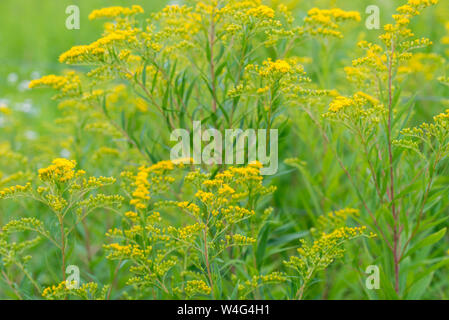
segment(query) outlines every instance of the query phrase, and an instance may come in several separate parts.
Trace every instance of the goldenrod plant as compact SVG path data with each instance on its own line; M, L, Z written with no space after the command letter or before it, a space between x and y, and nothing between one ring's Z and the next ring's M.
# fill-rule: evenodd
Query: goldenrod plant
M391 3L379 3L381 28L367 29L365 7L377 1L340 1L188 0L172 5L161 1L99 8L93 0L80 30L93 30L71 47L60 48L59 61L26 83L28 87L0 103L0 299L447 299L449 284L447 218L449 213L448 182L449 133L448 22L449 4L431 0L404 0L394 9ZM276 161L274 172L266 172L267 153L271 162ZM10 73L7 87L16 82Z

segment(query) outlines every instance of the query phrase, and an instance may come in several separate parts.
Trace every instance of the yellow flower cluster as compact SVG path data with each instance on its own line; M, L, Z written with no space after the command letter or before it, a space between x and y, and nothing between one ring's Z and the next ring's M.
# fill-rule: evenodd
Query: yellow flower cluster
M275 14L275 13L273 9L269 7L264 5L261 5L254 8L252 8L247 11L247 15L253 16L259 18L273 18Z
M311 244L308 244L303 238L301 241L302 246L297 249L298 256L291 256L289 260L284 262L285 265L298 271L304 281L308 281L315 272L325 269L329 265L336 259L341 257L344 251L342 247L343 243L347 241L364 235L366 230L365 226L361 227L342 227L335 230L330 233L322 233L320 237Z
M53 209L53 211L57 213L61 211L68 205L67 201L62 197L57 195L51 194L47 194L45 197L46 200L49 207Z
M291 58L273 60L269 58L263 61L260 65L256 64L247 64L244 75L245 81L243 85L242 82L227 92L230 96L251 95L251 97L254 93L261 94L269 93L266 96L268 106L272 103L270 97L278 92L284 92L286 97L296 97L300 94L306 93L307 94L313 92L304 88L304 84L310 83L311 79L306 74L304 67L301 63L302 59L298 57L289 57Z
M74 281L68 283L68 281L61 281L58 285L54 285L46 288L42 291L42 297L51 300L56 299L60 300L66 298L70 295L72 295L78 299L92 300L93 299L105 299L107 294L108 286L104 286L102 290L99 290L97 283L91 282L82 284L81 286Z
M352 66L355 67L366 65L378 71L387 71L386 61L387 63L387 57L385 53L383 53L382 47L376 44L373 44L366 41L359 41L358 46L366 51L365 56L360 58L354 59L352 62Z
M198 198L201 201L206 204L211 202L215 197L215 195L211 192L206 192L202 190L198 190L194 197Z
M195 203L191 203L187 201L183 201L181 202L177 202L176 205L180 208L186 210L190 213L194 215L194 216L198 216L199 212L200 214L200 209Z
M234 234L232 235L226 235L226 240L228 244L228 246L237 245L241 246L250 245L256 242L256 239L239 234Z
M433 53L429 53L417 52L409 59L407 64L398 67L398 74L412 74L419 78L424 76L426 80L430 81L435 78L435 74L440 68L444 63L444 58L438 54Z
M185 226L186 227L177 228L170 226L167 229L168 232L174 235L175 238L178 239L185 241L189 239L191 239L197 237L199 231L204 229L204 225L203 225L199 223L194 223L196 224Z
M357 98L361 98L364 99L373 105L377 105L381 102L379 100L375 98L370 95L360 91L357 91L354 96Z
M135 184L136 188L132 195L133 199L131 200L130 204L135 206L138 209L146 209L146 203L150 198L149 184L148 179L150 168L145 167L141 166L135 178Z
M329 111L334 112L338 112L343 109L351 106L355 104L354 103L353 99L342 96L338 96L330 103L329 107Z
M271 273L266 275L262 275L261 274L260 279L263 283L274 282L283 282L287 281L287 278L285 274L280 272L273 272Z
M198 1L196 8L196 12L192 12L194 8L183 5L168 5L161 11L152 15L154 24L147 27L147 31L140 36L145 39L147 47L164 54L174 55L193 46L194 36L198 33L201 28L201 21L204 15L202 3ZM210 14L208 14L206 19L210 19ZM215 13L218 10L214 9Z
M186 178L187 181L200 181L199 189L195 192L195 197L202 202L214 217L218 216L221 212L228 221L233 223L250 217L255 212L233 205L232 203L248 196L249 188L255 193L265 194L273 191L272 187L266 188L262 186L262 177L260 173L261 164L257 162L244 167L229 167L227 170L217 173L213 179L203 177L196 171L189 173ZM193 215L198 215L200 210L196 205L190 210ZM191 206L189 203L185 202L181 207Z
M43 235L48 235L48 231L45 230L43 222L35 218L23 218L16 220L12 220L3 226L2 227L0 235L5 234L7 234L19 231L33 230L38 232Z
M185 293L190 297L195 295L198 294L209 295L211 292L211 288L202 280L191 280L186 282Z
M67 82L67 81L66 77L62 76L51 75L47 75L39 79L33 80L29 83L29 88L34 88L40 86L47 86L51 87L55 89L59 89L63 87Z
M249 164L245 167L231 167L227 170L222 173L216 175L218 176L215 176L219 179L223 177L226 177L231 176L235 178L237 182L242 182L241 178L242 179L247 179L250 181L259 181L263 180L262 176L260 174L260 169L263 165L259 162L254 162Z
M19 185L13 186L6 188L0 190L0 199L2 199L10 197L17 194L24 193L30 190L31 188L31 183L27 183L26 185Z
M440 122L440 123L444 121L445 122L449 121L449 109L446 109L445 112L441 113L437 115L433 118L435 122Z
M133 43L138 43L137 36L140 30L133 28L125 30L113 30L105 35L105 36L88 45L81 45L72 47L71 49L60 55L59 60L62 63L74 64L78 63L97 62L103 60L109 46L122 42Z
M67 71L64 76L48 75L44 76L40 79L32 80L29 85L29 88L45 87L49 87L57 90L61 93L54 98L58 98L75 96L80 93L81 81L78 75L73 71Z
M419 15L421 10L432 5L436 5L438 2L438 0L409 0L406 4L397 8L398 15L397 13L392 16L395 21L395 24L388 24L384 26L385 33L378 37L385 43L386 47L391 47L392 41L398 41L401 37L406 38L414 36L413 32L408 28L410 21L414 16ZM405 50L415 45L404 42L401 45L402 49ZM430 40L426 39L425 38L419 46L424 46L430 44Z
M268 60L263 61L262 66L254 65L250 64L246 66L246 70L249 71L254 70L259 76L264 77L275 76L279 76L290 73L298 71L304 71L301 65L298 70L297 66L291 66L291 61L279 59L274 61L270 58L266 59Z
M215 264L218 257L227 254L227 248L232 250L236 247L249 246L256 242L255 232L250 231L250 235L246 235L246 227L241 222L256 215L252 204L246 203L250 197L257 198L273 190L262 185L262 178L260 174L261 163L257 162L252 163L245 167L230 167L213 175L202 172L198 169L192 170L184 164L193 162L190 158L181 161L162 161L147 167L140 167L136 175L129 171L122 172L122 177L130 181L131 201L138 211L126 211L125 216L129 225L123 229L116 228L108 231L107 236L116 240L103 247L109 251L108 259L129 259L133 262L130 270L134 275L127 283L145 287L157 286L162 289L165 281L177 281L169 271L176 268L175 274L180 270L185 276L188 270L178 261L180 256L185 256L186 265L200 267L206 257L210 264ZM177 195L178 201L165 200L151 201L160 197L166 200L168 192L161 193L161 176L184 180L183 193ZM213 291L204 281L198 280L187 281L184 277L184 285L175 289L176 293L190 297L197 294L209 294ZM179 216L180 209L186 214L180 226L174 226L171 215ZM261 282L274 282L283 278L274 273L260 278ZM192 278L197 279L201 276L206 276L212 281L205 271ZM190 171L186 174L176 168L183 168ZM146 210L141 210L137 207L141 202ZM266 217L272 210L266 210L262 216ZM191 201L184 200L187 194ZM163 219L159 211L164 210ZM151 199L145 197L151 193ZM188 219L187 224L184 219Z
M131 199L130 204L136 207L136 209L145 209L149 200L151 199L150 192L151 194L151 189L157 192L161 192L170 184L174 182L174 178L168 174L176 168L182 168L186 165L184 164L192 161L192 159L188 159L168 160L160 161L148 167L144 166L139 167L137 175L133 179L133 184L136 188L132 193L133 198Z
M344 226L349 218L358 217L359 215L359 210L351 208L342 209L330 212L326 215L322 215L318 217L316 225L318 232L323 232L330 229L335 229Z
M222 211L223 215L226 220L230 223L236 223L240 221L251 217L255 215L255 211L253 210L249 210L245 208L238 206L231 206L233 205L223 208Z
M81 216L85 210L90 210L101 207L107 207L109 208L115 205L119 208L123 204L124 198L120 195L107 195L99 193L95 195L91 195L86 199L78 202L79 209L78 207L77 213ZM100 187L104 185L99 185L101 186L96 186L92 187L93 190ZM90 189L84 188L85 191Z
M75 63L83 61L96 61L101 59L105 53L105 49L98 47L96 43L88 45L81 45L73 47L69 50L60 55L59 62L64 63Z
M10 115L12 112L10 108L8 108L8 106L6 104L0 103L0 113L4 114L5 115Z
M74 178L75 174L75 170L74 169L76 165L76 161L72 160L68 160L64 158L58 158L53 160L52 164L49 167L40 169L38 170L39 178L43 181L48 181L65 182L69 180Z
M342 38L343 35L339 29L337 22L342 21L350 20L355 21L360 21L361 19L360 14L355 11L345 11L339 8L327 9L312 8L308 12L307 16L304 20L306 25L306 32L312 35L331 36Z
M291 70L291 66L290 65L287 61L279 59L273 62L271 59L266 60L263 64L266 69L262 71L258 71L260 75L264 77L265 73L269 74L273 72L287 73Z
M125 16L135 15L136 14L143 13L144 11L142 7L138 5L133 5L131 8L116 6L104 8L92 11L89 16L89 20L91 20L101 18L115 18L122 15Z
M132 211L129 211L125 213L125 216L131 219L134 219L138 217L138 214L137 213Z
M163 259L167 258L162 254L158 254L156 258L153 263L154 270L155 274L160 275L158 276L163 276L172 268L177 265L178 262L176 257L172 257L165 260Z
M376 99L362 92L358 92L351 97L337 96L329 105L328 111L322 115L325 118L338 121L346 124L344 125L355 132L370 130L370 131L375 130L375 128L387 111L383 105Z
M160 161L153 165L148 168L148 172L153 172L153 173L162 175L163 174L167 171L169 171L173 170L175 166L175 162L174 162L170 160L162 160L164 161Z
M138 98L136 99L135 100L135 104L137 109L141 112L143 112L143 113L148 111L148 104L144 99Z
M274 272L264 275L254 275L251 279L246 281L238 286L239 293L240 299L245 299L247 295L259 287L270 284L277 283L284 283L288 281L287 275L281 272Z
M170 174L175 168L184 168L186 163L190 163L194 160L187 158L186 159L168 160L160 161L150 166L143 166L139 167L138 172L135 176L130 172L123 172L121 177L125 177L131 181L133 187L137 187L132 192L133 197L129 203L137 209L143 209L147 208L148 201L151 199L152 192L159 193L166 190L170 184L172 184L175 180Z
M58 284L59 285L54 285L50 287L45 288L42 292L42 296L45 298L49 298L51 296L65 295L67 292L67 288L66 283L67 282L63 281Z
M245 286L254 289L264 284L270 283L274 283L285 282L289 279L287 277L284 273L278 272L274 272L264 275L256 275L251 278L251 280L246 280L245 285L240 288L240 290L245 289Z
M365 93L361 92L357 92L351 97L338 96L334 98L329 105L329 113L323 115L326 117L329 116L333 113L346 113L360 116L366 118L370 116L375 115L383 110L383 107L378 100L371 96Z
M83 179L83 183L82 187L87 189L98 188L115 183L116 179L112 177L104 177L102 176L98 177L94 177L92 176L87 179ZM81 176L85 174L85 170L79 170L75 173L77 177Z
M104 245L104 248L112 251L108 257L108 259L116 258L120 258L124 257L128 258L143 259L145 256L146 251L142 250L139 246L140 245L133 244L135 245L128 244L130 245L121 245L117 243L112 243L108 245Z
M430 148L438 151L439 153L444 154L449 152L449 108L443 112L433 117L433 122L429 123L425 122L416 127L401 129L401 135L405 137L399 140L395 140L392 142L396 145L406 149L412 150L422 156L422 152L419 146L423 144L428 146Z

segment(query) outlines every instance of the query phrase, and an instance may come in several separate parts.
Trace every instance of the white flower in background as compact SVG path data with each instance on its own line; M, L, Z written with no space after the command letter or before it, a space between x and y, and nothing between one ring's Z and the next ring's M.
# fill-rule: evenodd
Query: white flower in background
M39 71L33 71L30 76L32 80L38 79L41 78L41 75Z
M10 104L10 100L6 98L1 98L0 101L0 105L8 105Z
M36 107L35 109L33 105L31 99L27 99L22 103L18 103L16 104L16 108L17 110L25 113L36 114L37 112Z
M30 140L35 140L38 136L38 135L35 131L29 130L27 130L24 134L27 139Z
M29 90L29 85L30 81L28 80L24 80L20 82L18 86L18 90L21 92L28 90Z
M10 73L9 75L8 73L7 79L8 83L13 84L17 82L19 77L18 76L16 73Z
M62 149L64 150L61 150L60 155L63 158L69 158L71 154L72 153L68 150L66 149Z

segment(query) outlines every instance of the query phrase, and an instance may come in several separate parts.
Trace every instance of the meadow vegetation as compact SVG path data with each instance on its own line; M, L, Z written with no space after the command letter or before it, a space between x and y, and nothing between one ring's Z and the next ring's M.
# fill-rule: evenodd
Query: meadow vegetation
M0 299L449 299L449 239L446 233L448 220L449 90L448 64L449 50L449 2L425 0L379 1L381 28L370 30L365 26L365 8L374 1L328 1L194 0L165 6L162 2L144 6L124 0L121 6L96 7L98 0L80 6L84 16L79 33L84 42L67 40L58 54L48 45L25 66L26 57L2 51L0 61L11 61L0 73L0 119ZM278 171L273 175L261 175L262 163L245 159L244 164L196 163L191 157L170 158L172 131L181 128L192 133L194 121L201 121L202 129L214 128L224 136L227 129L278 130ZM379 288L371 288L367 267L376 266ZM10 36L11 50L23 51L30 46ZM43 70L24 81L16 79L36 68ZM74 268L81 273L78 283L71 276ZM21 72L7 69L20 64ZM1 6L14 7L11 0ZM40 36L48 40L49 31Z

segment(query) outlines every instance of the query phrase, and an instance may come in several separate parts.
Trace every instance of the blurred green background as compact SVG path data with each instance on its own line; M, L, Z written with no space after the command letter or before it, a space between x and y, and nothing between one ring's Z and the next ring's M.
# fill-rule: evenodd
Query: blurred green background
M36 69L54 70L60 67L57 61L59 55L74 45L87 43L96 40L101 33L103 21L88 21L88 15L92 10L107 6L139 4L148 12L156 11L162 8L167 1L165 0L136 1L114 0L1 0L0 4L0 59L1 63L0 68L1 75L7 72L16 72L21 73L25 76L28 71ZM68 16L65 12L68 5L77 5L80 9L80 30L68 30L64 24Z
M22 111L19 116L22 124L21 131L17 132L17 136L28 135L32 137L38 134L42 135L46 133L46 122L51 121L57 112L55 103L51 98L53 94L50 90L28 90L28 81L52 73L58 74L69 66L58 63L59 55L76 45L87 44L97 39L101 34L104 20L89 21L88 16L92 10L115 5L128 6L135 4L141 5L147 13L160 10L168 1L164 0L151 0L147 1L137 0L130 1L122 0L0 0L0 105L6 105L13 109ZM80 9L80 30L70 30L66 28L66 20L68 16L65 9L71 5L77 5ZM2 119L0 119L0 137L2 134Z

